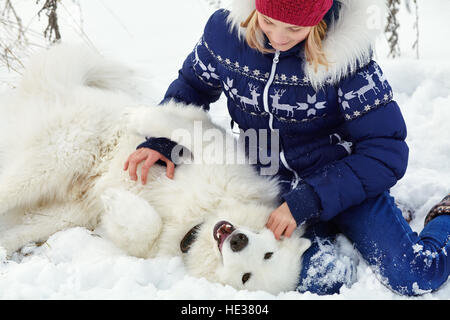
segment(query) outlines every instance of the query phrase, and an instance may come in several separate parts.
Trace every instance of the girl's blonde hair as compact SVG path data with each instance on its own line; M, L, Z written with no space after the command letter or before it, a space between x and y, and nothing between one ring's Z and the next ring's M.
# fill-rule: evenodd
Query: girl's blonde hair
M322 50L322 40L325 38L327 30L327 24L323 19L317 26L313 26L306 40L305 47L305 56L310 65L313 64L316 73L319 64L324 65L328 69L329 63L325 54ZM240 26L246 28L246 32L245 36L247 44L251 47L263 53L273 53L275 50L265 48L264 43L264 34L259 26L258 19L258 14L255 9L246 20Z

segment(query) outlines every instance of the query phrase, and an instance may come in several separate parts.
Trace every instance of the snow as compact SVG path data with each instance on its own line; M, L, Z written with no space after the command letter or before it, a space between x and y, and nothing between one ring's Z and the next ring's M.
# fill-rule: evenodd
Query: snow
M129 256L94 233L82 228L74 228L57 233L41 246L31 245L7 261L4 251L0 249L0 299L270 299L419 299L450 299L450 280L439 291L412 298L399 296L387 289L361 258L357 267L357 280L350 288L344 287L339 295L323 297L308 293L287 292L274 296L265 292L238 291L230 287L191 277L186 273L181 258L140 259ZM450 43L445 40L449 31L446 16L450 9L448 0L420 1L421 60L415 59L415 51L411 48L415 35L411 30L413 20L402 7L402 28L400 34L402 57L394 60L386 58L387 46L385 39L381 39L377 45L377 60L393 87L394 97L402 109L408 128L408 142L410 149L410 164L405 176L391 191L402 207L414 212L411 227L419 233L428 210L450 191L450 131L447 125L450 114L450 63L446 57L450 52ZM208 17L215 9L209 6L206 0L170 0L157 2L140 0L80 0L81 9L72 1L62 1L61 30L66 42L87 42L106 55L126 62L140 71L142 100L148 103L158 103L171 81L175 79L182 63L200 37ZM43 31L44 19L39 20L35 17L36 5L21 1L18 5L34 29ZM210 110L216 122L228 128L229 121L223 96ZM17 76L0 69L0 89L10 88ZM340 247L347 252L355 251L350 243L343 241Z

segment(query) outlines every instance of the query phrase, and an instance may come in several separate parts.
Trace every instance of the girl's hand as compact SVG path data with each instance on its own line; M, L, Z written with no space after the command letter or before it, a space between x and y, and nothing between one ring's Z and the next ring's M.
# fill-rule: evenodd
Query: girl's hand
M296 228L297 224L291 213L289 208L286 202L285 202L270 214L266 227L271 230L274 234L276 239L280 240L281 236L283 235L287 237L290 237Z
M149 169L159 160L165 161L167 167L166 170L166 175L169 179L173 179L174 175L175 166L173 162L168 159L160 153L154 150L147 148L140 148L131 154L127 160L124 165L124 171L129 170L129 175L132 180L137 181L137 167L142 161L146 161L141 168L141 176L142 184L145 185L147 181L147 177Z

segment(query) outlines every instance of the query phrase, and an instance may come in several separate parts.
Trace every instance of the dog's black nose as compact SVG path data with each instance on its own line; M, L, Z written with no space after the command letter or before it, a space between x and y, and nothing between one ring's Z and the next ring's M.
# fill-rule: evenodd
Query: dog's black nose
M232 251L234 252L238 252L242 250L247 246L248 242L248 238L245 234L241 233L236 233L238 234L233 235L230 241L230 246Z

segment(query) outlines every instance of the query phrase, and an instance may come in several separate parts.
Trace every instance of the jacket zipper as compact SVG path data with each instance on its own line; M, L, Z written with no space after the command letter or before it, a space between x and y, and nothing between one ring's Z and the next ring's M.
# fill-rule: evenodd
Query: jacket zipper
M273 83L276 71L277 65L279 61L280 51L276 50L269 79L264 89L263 96L263 101L264 109L269 115L269 126L271 131L273 131L274 130L273 125L273 114L270 112L269 107L268 101L269 95L269 89L272 84Z
M263 101L264 109L269 115L269 127L272 132L274 131L273 124L274 117L269 108L269 90L274 80L275 75L277 67L279 61L280 51L276 50L273 60L270 76L266 85L264 89L263 96ZM291 183L291 187L292 189L296 188L301 179L295 170L292 169L287 162L284 153L283 148L280 140L280 159L283 164L288 170L294 174L294 179Z

